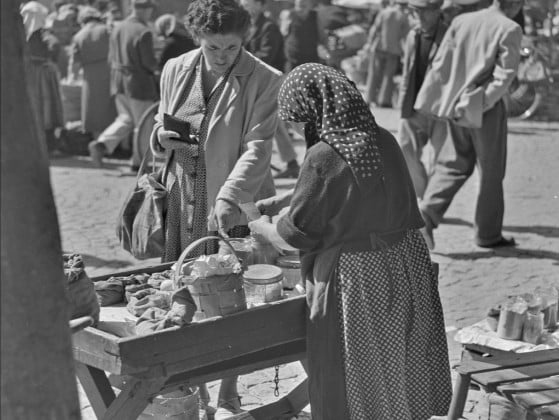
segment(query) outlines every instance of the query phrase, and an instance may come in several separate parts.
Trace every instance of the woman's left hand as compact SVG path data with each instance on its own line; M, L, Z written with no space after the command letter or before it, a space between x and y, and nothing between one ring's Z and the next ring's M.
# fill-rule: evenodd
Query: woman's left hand
M258 219L249 223L248 226L252 233L257 235L266 236L265 234L268 230L269 228L272 224L271 218L269 216L263 215Z
M240 208L233 204L228 201L221 199L217 199L215 207L215 220L217 224L217 228L219 233L224 237L228 237L227 232L232 228L238 224L240 217Z

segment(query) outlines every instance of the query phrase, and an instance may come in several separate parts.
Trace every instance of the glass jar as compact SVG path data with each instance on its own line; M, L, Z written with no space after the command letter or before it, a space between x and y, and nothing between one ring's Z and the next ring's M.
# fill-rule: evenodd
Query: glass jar
M284 277L283 288L290 290L294 289L297 284L301 282L301 263L298 255L279 256L276 261L276 265L282 269Z
M243 267L245 268L249 265L252 258L252 243L250 238L231 238L227 240L234 250ZM231 249L226 245L224 241L220 240L219 243L219 254L225 255L232 254Z
M520 340L522 337L522 330L527 310L527 304L525 300L519 297L515 297L510 299L502 305L497 329L497 333L500 338L511 340Z
M248 263L249 265L260 264L267 264L271 265L275 264L277 257L278 259L279 254L278 250L269 242L265 238L260 235L251 234L250 238L251 244L251 257Z
M278 267L267 264L257 264L249 266L243 274L244 288L248 306L276 301L282 299L283 295L282 285L283 277L283 271Z

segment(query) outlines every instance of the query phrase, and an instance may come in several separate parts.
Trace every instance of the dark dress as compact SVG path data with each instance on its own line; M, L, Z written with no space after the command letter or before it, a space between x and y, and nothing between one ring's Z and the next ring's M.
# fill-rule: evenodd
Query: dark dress
M83 78L81 102L81 119L85 132L93 133L94 137L110 125L116 116L115 104L110 92L110 69L108 61L109 40L110 36L108 26L100 21L90 21L74 36L72 46L72 59L83 67Z
M56 58L59 52L60 46L55 37L46 30L40 29L32 34L28 40L29 60L27 79L31 100L39 126L43 130L51 130L63 126L63 112L59 78L58 72L55 63Z
M285 64L283 38L278 26L270 19L261 13L253 24L247 37L245 48L251 53L266 63L279 70L283 71Z
M326 66L313 64L300 67L288 75L280 91L279 110L281 118L306 123L305 135L310 145L298 179L288 213L279 220L277 230L283 239L301 252L302 275L306 284L308 310L307 325L307 352L310 400L313 417L322 420L427 420L433 415L447 414L451 396L451 383L443 315L435 276L427 247L419 230L424 224L419 212L414 190L405 160L395 139L389 132L377 126L360 94L343 75Z

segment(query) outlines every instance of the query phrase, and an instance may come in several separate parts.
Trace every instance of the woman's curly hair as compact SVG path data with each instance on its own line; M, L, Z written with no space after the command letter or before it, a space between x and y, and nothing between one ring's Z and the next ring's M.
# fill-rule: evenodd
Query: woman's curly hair
M246 10L235 0L194 0L189 6L185 20L186 27L194 38L196 39L205 34L229 34L233 33L244 37L247 32L250 25L250 16Z

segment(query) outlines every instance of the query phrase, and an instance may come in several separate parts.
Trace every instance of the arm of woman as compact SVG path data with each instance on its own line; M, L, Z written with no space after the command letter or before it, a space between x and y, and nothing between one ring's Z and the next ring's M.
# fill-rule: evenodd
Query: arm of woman
M159 133L163 128L163 114L167 112L169 107L170 93L175 87L174 85L175 81L174 74L175 72L176 60L169 60L164 67L160 79L160 101L158 111L155 117L155 124L150 139L150 147L153 155L160 158L164 157L166 153L164 148L161 145L159 141Z
M272 150L272 143L277 127L278 120L277 113L277 97L281 79L280 73L263 70L271 74L266 76L254 81L260 85L261 91L252 107L252 114L248 123L248 129L242 143L242 152L224 184L217 195L217 200L221 199L232 203L238 206L243 203L253 202L255 197L269 173ZM239 110L239 114L241 117L248 110Z
M324 143L319 143L309 150L302 167L299 178L291 199L289 211L281 217L276 226L263 217L256 221L249 223L250 230L264 236L275 245L283 249L287 243L290 247L302 250L310 250L316 248L323 239L333 215L338 214L341 207L347 202L347 198L351 192L351 176L349 168L331 147Z

